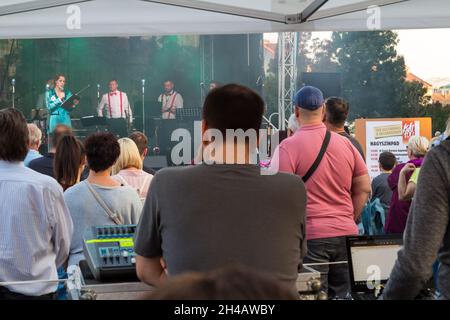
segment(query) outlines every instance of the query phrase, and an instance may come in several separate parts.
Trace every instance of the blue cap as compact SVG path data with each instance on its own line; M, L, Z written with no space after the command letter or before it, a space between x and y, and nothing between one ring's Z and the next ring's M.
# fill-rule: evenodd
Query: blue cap
M311 86L305 86L297 92L294 98L295 106L305 109L313 111L317 109L323 105L324 101L323 94L318 88Z

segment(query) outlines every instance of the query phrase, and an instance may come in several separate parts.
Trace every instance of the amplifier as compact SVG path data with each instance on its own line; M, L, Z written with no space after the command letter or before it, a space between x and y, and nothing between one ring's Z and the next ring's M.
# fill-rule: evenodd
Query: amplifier
M87 263L95 279L101 281L110 279L137 280L135 265L134 236L137 225L110 225L106 226L94 226L87 229L84 234L83 241L84 252Z

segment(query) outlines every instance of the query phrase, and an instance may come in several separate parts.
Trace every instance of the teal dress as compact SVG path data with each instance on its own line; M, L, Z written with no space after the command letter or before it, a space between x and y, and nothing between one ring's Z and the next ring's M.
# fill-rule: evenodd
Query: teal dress
M62 101L58 97L54 89L51 89L46 92L46 106L49 111L49 129L48 133L52 133L58 124L62 124L67 126L71 128L71 123L70 112L61 107ZM67 100L72 94L70 90L65 90L65 99Z

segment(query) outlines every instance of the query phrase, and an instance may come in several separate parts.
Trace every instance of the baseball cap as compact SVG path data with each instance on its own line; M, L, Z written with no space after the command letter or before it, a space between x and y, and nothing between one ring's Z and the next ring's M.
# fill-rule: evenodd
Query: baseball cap
M323 94L318 88L311 86L305 86L297 92L294 98L295 106L312 111L316 110L323 105L324 101Z

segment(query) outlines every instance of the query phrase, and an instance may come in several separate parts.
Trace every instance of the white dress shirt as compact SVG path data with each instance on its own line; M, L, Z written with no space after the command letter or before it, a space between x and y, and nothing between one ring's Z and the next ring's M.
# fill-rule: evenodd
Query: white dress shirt
M159 96L158 101L162 104L162 108L161 110L163 119L175 119L176 117L176 109L179 108L183 108L183 99L181 95L175 91L170 92L172 93L166 94L164 93Z
M117 90L114 92L110 92L103 95L101 100L97 109L98 116L103 117L103 111L106 106L106 111L105 113L107 118L129 118L132 123L132 112L127 95L127 93Z
M0 282L40 280L58 280L57 268L63 265L68 258L73 229L72 221L64 200L62 187L52 178L34 171L24 166L23 162L9 162L0 160ZM33 284L10 285L6 286L10 291L31 296L38 296L55 292L57 288L57 283L37 283Z

